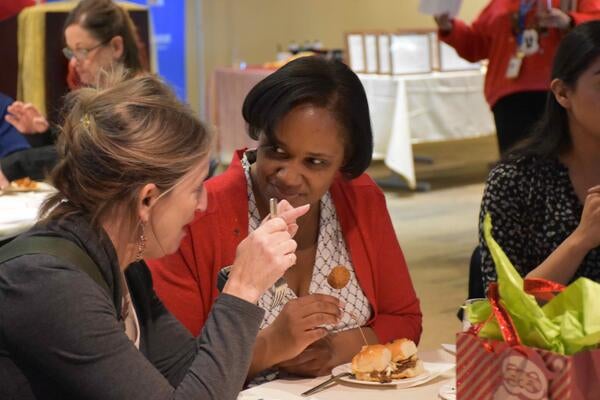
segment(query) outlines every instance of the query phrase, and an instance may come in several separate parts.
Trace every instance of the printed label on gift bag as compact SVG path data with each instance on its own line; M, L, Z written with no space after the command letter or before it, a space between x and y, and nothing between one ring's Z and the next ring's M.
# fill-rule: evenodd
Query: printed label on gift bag
M506 356L503 360L501 365L502 371L502 383L497 388L493 397L494 400L548 400L548 382L552 374L545 366L543 361L537 353L531 351L524 354L521 351L511 350L506 352Z

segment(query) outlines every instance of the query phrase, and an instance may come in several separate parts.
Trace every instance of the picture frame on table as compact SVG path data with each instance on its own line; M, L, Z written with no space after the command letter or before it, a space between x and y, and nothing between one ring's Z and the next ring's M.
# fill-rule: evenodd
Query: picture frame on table
M379 73L378 46L377 35L374 33L364 33L363 37L365 49L365 73L375 74Z
M461 57L453 47L441 41L438 41L437 46L437 51L438 67L439 71L444 72L465 71L480 70L482 65L481 62L470 62Z
M437 30L426 30L429 36L431 45L431 53L432 71L440 71L439 45L439 40Z
M392 75L392 68L390 46L390 33L382 31L363 31L361 32L352 32L346 33L346 61L352 70L358 73Z
M356 32L351 32L346 34L346 57L347 65L355 72L359 73L366 72L366 55L364 37L362 33Z
M377 36L378 60L378 67L379 65L378 73L385 75L392 75L391 54L391 41L389 33L379 33Z
M413 32L399 32L391 34L390 48L391 56L392 74L396 75L417 74L424 74L433 72L432 41L430 32L426 31L415 31Z

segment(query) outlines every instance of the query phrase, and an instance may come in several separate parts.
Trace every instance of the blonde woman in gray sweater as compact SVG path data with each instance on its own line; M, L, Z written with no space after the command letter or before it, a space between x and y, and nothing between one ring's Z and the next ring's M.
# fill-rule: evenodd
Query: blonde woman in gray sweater
M170 314L154 294L151 277L144 263L133 263L143 257L159 257L176 251L183 236L183 227L192 220L195 210L206 206L203 182L207 174L211 136L187 108L178 102L169 89L155 77L141 76L122 81L105 89L86 88L72 93L67 100L68 112L58 144L59 162L52 174L52 181L58 192L50 197L42 208L43 220L35 227L0 250L0 399L235 399L244 382L263 312L256 304L258 299L295 261L295 220L307 211L306 207L293 208L288 204L280 204L280 217L266 219L257 230L239 245L229 281L215 303L203 332L196 339Z

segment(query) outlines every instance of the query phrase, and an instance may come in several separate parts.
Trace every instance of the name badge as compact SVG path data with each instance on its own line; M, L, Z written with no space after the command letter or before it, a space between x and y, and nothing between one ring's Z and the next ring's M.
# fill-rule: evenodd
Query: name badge
M509 61L508 66L506 72L506 78L510 79L514 79L518 78L522 64L523 58L522 52L512 57Z

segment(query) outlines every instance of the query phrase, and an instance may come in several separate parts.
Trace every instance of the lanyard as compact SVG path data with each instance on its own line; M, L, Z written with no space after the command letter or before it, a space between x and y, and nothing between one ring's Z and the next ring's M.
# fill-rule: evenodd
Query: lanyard
M519 5L518 22L517 42L517 46L521 46L523 39L523 35L525 28L525 24L527 15L533 6L536 2L536 0L521 0Z

